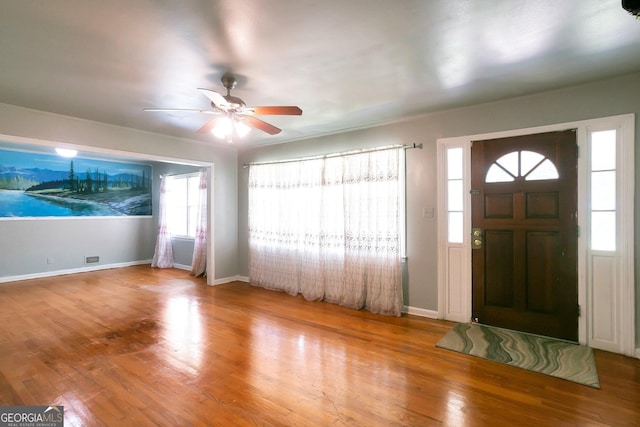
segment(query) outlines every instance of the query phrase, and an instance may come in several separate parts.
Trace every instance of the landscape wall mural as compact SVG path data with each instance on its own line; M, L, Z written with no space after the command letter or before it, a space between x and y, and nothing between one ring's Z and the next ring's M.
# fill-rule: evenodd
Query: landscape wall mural
M147 165L99 160L78 157L66 158L57 155L6 150L0 149L0 218L21 217L96 216L132 216L152 214L152 196L151 167Z

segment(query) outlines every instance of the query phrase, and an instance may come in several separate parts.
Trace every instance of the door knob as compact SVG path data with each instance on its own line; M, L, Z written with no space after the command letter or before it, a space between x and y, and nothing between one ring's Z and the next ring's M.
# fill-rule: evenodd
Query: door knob
M483 233L481 228L473 228L472 231L472 249L480 249L482 248L483 240Z

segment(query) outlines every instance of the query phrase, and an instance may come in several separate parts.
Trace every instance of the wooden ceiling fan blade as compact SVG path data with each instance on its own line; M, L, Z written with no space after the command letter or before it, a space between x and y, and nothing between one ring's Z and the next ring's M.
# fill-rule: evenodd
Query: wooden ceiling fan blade
M255 117L246 115L238 115L244 123L250 126L272 135L279 134L282 130L270 124Z
M295 106L259 106L257 107L251 107L247 109L253 112L253 114L260 115L302 115L302 111L299 107Z
M204 95L216 106L226 106L228 103L226 99L220 94L216 92L209 89L202 88L198 88L199 91Z
M221 118L215 118L208 121L196 132L198 133L210 133L215 126L223 117L219 117Z

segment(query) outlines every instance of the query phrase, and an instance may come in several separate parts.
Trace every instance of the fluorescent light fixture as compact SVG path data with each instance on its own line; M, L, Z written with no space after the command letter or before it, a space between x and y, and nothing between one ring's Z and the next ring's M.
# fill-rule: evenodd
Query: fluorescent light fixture
M77 150L61 148L55 148L57 154L63 157L70 158L74 158L77 154Z

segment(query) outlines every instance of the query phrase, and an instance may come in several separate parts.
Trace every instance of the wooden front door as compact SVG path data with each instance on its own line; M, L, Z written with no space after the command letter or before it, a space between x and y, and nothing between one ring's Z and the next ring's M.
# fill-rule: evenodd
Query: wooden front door
M577 257L577 147L575 130L472 142L471 150L472 222L472 313L474 322L574 341L578 341Z

